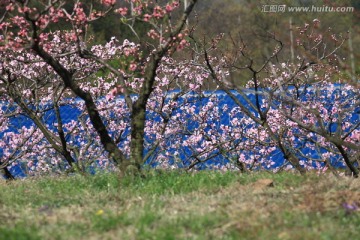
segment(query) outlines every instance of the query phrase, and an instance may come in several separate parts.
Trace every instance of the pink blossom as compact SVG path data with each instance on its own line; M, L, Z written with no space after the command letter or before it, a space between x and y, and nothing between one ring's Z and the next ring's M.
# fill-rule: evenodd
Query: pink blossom
M144 14L143 19L146 23L147 22L151 19L152 16L148 14Z
M130 72L131 71L135 71L137 67L137 66L135 63L131 63L129 67Z
M107 6L114 5L116 2L116 0L102 0L102 4L107 5Z
M315 20L314 18L313 23L314 28L318 28L320 24L320 20L316 19Z
M174 8L172 4L167 4L165 8L168 13L172 12Z
M164 16L166 12L159 6L155 6L153 12L152 16L158 19L162 18Z
M125 8L119 8L115 10L115 12L121 14L123 16L127 15L128 11L128 8L124 7Z
M16 8L15 7L13 3L9 3L6 7L6 11L12 11Z

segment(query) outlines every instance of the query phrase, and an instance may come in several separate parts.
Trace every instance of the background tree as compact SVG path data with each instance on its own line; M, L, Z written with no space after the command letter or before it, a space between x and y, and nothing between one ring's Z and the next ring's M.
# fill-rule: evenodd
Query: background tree
M346 43L346 37L341 34L335 34L328 30L326 34L319 31L320 21L316 18L311 25L307 24L298 28L295 35L297 40L296 63L283 62L279 64L276 60L280 59L283 43L274 38L278 45L262 66L256 67L254 59L248 54L246 45L241 47L238 55L231 58L223 57L229 64L222 64L223 68L242 71L246 70L252 73L252 79L245 87L253 89L254 96L251 100L246 93L247 89L238 86L228 80L226 75L218 73L219 65L215 57L209 54L205 46L204 57L212 77L218 84L233 100L243 113L253 120L258 130L265 129L265 143L272 143L295 168L302 173L306 173L306 168L312 165L324 166L319 163L322 163L333 170L334 165L338 164L337 156L346 165L354 176L358 177L357 157L352 160L350 156L358 156L358 133L359 121L357 112L358 106L358 97L354 87L354 82L340 74L337 58L339 49ZM236 65L232 59L242 58L246 65ZM334 82L343 83L337 87L333 87ZM309 64L309 56L313 57L313 62ZM239 101L242 97L247 101ZM316 155L308 152L316 152Z

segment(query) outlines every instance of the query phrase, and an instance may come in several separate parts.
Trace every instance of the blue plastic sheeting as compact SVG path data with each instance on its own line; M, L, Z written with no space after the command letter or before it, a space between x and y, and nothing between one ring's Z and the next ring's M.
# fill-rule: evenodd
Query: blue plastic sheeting
M210 101L210 97L216 97L217 105L220 109L225 109L218 124L229 125L231 119L229 115L232 109L238 106L224 91L217 91L215 92L204 92L201 97L194 93L190 93L178 99L178 105L188 104L195 105L195 113L198 113L202 107ZM350 92L347 96L340 95L341 85L334 85L335 89L328 99L326 88L321 90L315 90L311 87L307 88L304 87L298 90L299 101L325 101L330 112L335 98L346 101L359 95ZM306 156L316 160L320 158L318 151L323 152L327 151L324 149L315 150L305 146L305 142L300 138L295 141L295 147L300 151L299 160L306 161ZM22 115L10 118L10 123L8 131L16 132L23 126L28 127L35 126L30 119L25 116ZM60 112L64 123L68 123L72 120L77 120L81 111L70 105L60 106ZM267 158L276 163L270 166L264 167L270 169L279 167L287 163L282 153L279 149L275 149ZM205 163L198 166L198 169L203 169L213 165L222 165L229 162L224 156L214 150L213 153L214 157ZM182 159L182 164L177 167L185 167L191 163L186 160L191 153L190 147L185 147L179 151L179 149L171 149L171 141L168 141L169 150L174 153L177 151L179 152L178 158ZM50 128L55 128L56 118L53 110L49 110L43 117ZM232 91L244 106L257 116L256 110L252 108L248 102L237 93ZM11 168L12 173L18 177L24 177L25 175L20 164ZM359 123L359 115L360 109L356 109L348 118L354 124ZM254 104L256 100L254 89L249 89L244 92L249 100ZM338 167L344 167L343 162L340 156L331 159L331 162ZM189 131L197 128L199 124L191 119L186 123ZM160 115L153 113L148 113L146 118L155 121L161 121ZM335 122L328 125L330 132L335 132L338 126ZM178 113L183 114L180 109L175 109L172 113L173 116ZM150 158L147 163L155 166L154 159ZM256 152L247 151L247 157L252 154L259 154ZM294 89L288 89L289 97L293 94ZM235 117L240 118L244 116L240 111ZM2 102L0 104L4 110L7 103ZM126 135L130 132L127 128L123 134ZM117 101L123 101L123 97L119 97ZM175 91L168 94L169 96L178 92ZM4 137L4 132L0 133L0 137ZM260 97L259 100L261 102L265 97ZM253 128L257 126L252 125L247 128ZM280 103L274 101L273 104L276 105ZM170 162L176 161L170 157ZM0 149L0 158L2 154L2 149ZM145 139L149 141L149 135ZM209 124L213 121L209 119ZM187 137L183 135L183 140ZM145 149L146 153L150 149ZM238 139L239 142L244 139ZM77 99L73 101L81 101ZM315 166L315 162L311 165ZM45 108L50 106L43 106Z

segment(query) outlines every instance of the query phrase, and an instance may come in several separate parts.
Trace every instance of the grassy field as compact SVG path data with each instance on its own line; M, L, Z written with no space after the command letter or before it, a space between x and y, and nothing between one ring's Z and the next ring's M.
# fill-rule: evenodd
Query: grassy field
M305 177L289 173L272 174L268 173L241 174L234 172L204 172L197 173L160 172L148 174L147 178L124 178L120 180L116 174L99 174L95 176L50 177L20 180L8 183L0 179L0 239L167 239L319 239L360 239L360 211L356 208L360 202L360 180L345 178L337 179L332 176L318 176L312 173Z

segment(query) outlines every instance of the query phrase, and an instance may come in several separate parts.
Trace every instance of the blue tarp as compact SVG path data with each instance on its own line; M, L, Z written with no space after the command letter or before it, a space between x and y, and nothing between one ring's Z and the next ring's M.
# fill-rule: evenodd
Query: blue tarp
M215 96L219 109L222 109L227 106L218 124L229 125L230 119L229 114L232 109L238 105L224 92L219 90L214 92L204 92L201 97L195 93L190 93L185 96L178 99L178 106L187 103L195 105L195 112L199 111L201 107L205 105L209 102L210 98ZM34 125L30 119L22 115L10 118L11 123L7 131L17 132L22 126L29 127ZM64 123L77 119L81 111L70 105L60 106L61 115ZM312 88L304 88L299 91L301 98L298 100L308 100L313 98L314 102L318 97L322 102L326 93L326 89L315 94ZM296 143L298 149L300 149L301 153L314 159L318 159L319 157L318 152L305 146L301 139L294 143ZM269 168L277 168L285 163L284 157L279 149L276 149L271 155L267 157L276 163ZM50 128L54 128L54 123L56 123L56 118L53 110L49 110L43 117ZM229 162L220 154L203 165L199 167L202 168L212 164L223 164ZM341 85L335 85L335 90L329 99L324 100L329 102L329 111L335 97L338 97ZM10 170L17 176L25 176L18 164ZM233 91L233 92L240 101L243 104L254 113L256 113L255 109L251 109L249 105L240 95ZM254 90L250 89L245 92L252 103L255 103L255 95ZM359 113L356 111L350 116L352 124L359 122ZM185 162L186 155L190 150L185 147L179 156L180 158L184 159L184 165L189 164L190 163ZM147 118L157 121L161 121L159 115L152 113L148 113ZM196 128L198 123L189 121L187 125L190 131L192 128ZM333 123L330 127L330 131L335 131L337 126ZM180 109L175 109L172 114L182 113ZM355 94L350 94L343 98L350 98L355 97ZM338 166L342 166L342 162L336 163L337 159L332 159ZM2 102L1 104L2 108L8 107L6 103ZM236 117L240 118L243 116L240 112ZM118 101L123 101L123 97L119 97ZM4 132L0 133L0 137L4 137ZM305 160L306 158L300 156L300 159ZM0 158L2 154L2 149L0 149ZM128 128L127 130L124 134L128 134ZM171 151L176 151L176 149L171 149ZM81 101L76 99L73 101ZM251 155L251 152L246 153ZM151 162L151 157L148 162ZM320 150L321 151L325 151L324 149ZM175 95L176 91L173 92Z

